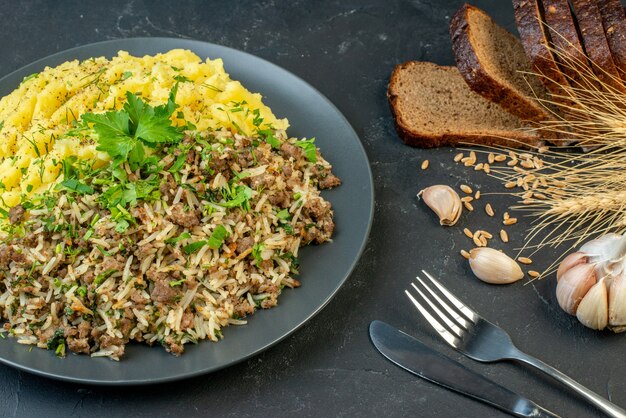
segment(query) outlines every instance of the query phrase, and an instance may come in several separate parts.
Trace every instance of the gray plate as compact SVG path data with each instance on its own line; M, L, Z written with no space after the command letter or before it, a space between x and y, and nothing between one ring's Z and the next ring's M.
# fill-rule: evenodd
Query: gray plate
M218 343L204 341L196 345L187 344L185 354L178 358L166 353L163 348L132 344L127 347L127 355L120 361L71 354L62 360L49 351L20 345L11 338L0 340L0 362L39 375L74 382L107 385L135 385L171 381L215 371L241 361L259 353L282 340L310 319L324 307L343 284L354 267L365 245L372 221L374 196L372 177L367 157L358 137L348 122L334 105L313 87L291 73L263 59L229 48L199 41L164 38L135 38L96 43L61 52L35 62L0 79L0 95L6 95L19 85L23 77L42 70L46 66L54 66L68 60L101 56L112 57L121 49L135 55L154 54L176 48L190 49L203 58L222 58L227 72L250 90L262 93L265 101L278 117L287 117L291 125L289 135L297 137L317 137L316 142L325 157L334 167L334 172L344 181L341 187L323 193L324 197L333 203L337 227L333 243L301 249L300 289L284 291L276 308L260 311L250 317L247 325L239 327L231 326L224 330L224 339Z

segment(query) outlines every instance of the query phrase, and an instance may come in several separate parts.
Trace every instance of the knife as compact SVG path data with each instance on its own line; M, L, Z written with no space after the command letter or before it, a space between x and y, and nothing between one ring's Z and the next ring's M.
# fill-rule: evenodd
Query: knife
M369 326L370 337L374 345L387 359L408 371L426 380L496 407L517 417L559 417L529 400L470 370L456 361L436 352L416 339L383 322L375 320Z

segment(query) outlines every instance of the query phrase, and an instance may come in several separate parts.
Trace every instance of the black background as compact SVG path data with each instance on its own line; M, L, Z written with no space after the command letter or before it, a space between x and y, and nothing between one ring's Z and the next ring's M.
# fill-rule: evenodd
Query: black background
M382 319L414 335L435 348L563 416L574 417L592 416L598 413L561 387L534 371L518 365L502 363L489 365L472 362L441 343L403 296L403 291L420 268L430 271L487 318L507 329L519 347L556 367L598 393L626 407L626 336L588 331L558 308L554 295L554 279L502 287L487 286L472 277L458 250L472 248L461 228L499 230L498 220L486 217L482 210L463 215L458 227L444 229L414 196L420 189L431 184L470 185L484 193L505 191L497 182L453 164L454 149L422 150L405 147L397 138L385 95L389 75L395 65L408 60L426 60L448 65L454 63L446 25L462 1L408 0L241 1L181 2L153 2L34 1L0 2L0 74L5 74L52 53L93 42L126 37L161 36L198 39L239 49L259 56L290 70L320 90L342 111L358 133L368 153L376 187L375 217L368 246L356 269L333 301L317 316L288 339L255 358L213 374L169 384L129 388L103 388L57 382L0 366L0 416L176 416L199 415L234 416L498 416L498 411L418 379L388 362L372 348L366 329L372 319ZM513 7L507 0L473 1L504 26L514 31ZM513 242L504 247L511 254L516 244L520 245L528 220L509 229ZM483 197L482 202L490 201L500 215L514 199L496 194ZM549 264L548 258L536 257L537 271ZM424 159L431 160L428 171L418 169Z

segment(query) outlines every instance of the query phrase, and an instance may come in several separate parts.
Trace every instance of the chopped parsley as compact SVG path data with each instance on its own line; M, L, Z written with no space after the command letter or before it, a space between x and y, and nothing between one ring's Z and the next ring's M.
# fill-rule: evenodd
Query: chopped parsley
M316 147L314 144L315 138L307 140L302 140L294 142L294 145L300 147L304 152L306 157L310 162L315 163L317 162L317 154Z
M227 229L222 225L218 225L212 233L207 243L211 249L217 249L221 247L224 241L229 235Z

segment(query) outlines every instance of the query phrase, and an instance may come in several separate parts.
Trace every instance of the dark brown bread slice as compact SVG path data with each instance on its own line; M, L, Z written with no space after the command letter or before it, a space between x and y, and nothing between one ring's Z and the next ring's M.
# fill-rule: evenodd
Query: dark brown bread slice
M554 99L566 105L572 105L567 99L558 97L565 95L564 91L562 86L568 86L570 85L566 78L559 68L555 57L549 48L550 40L547 29L543 23L544 21L543 10L538 0L513 0L514 9L516 22L523 46L535 72L541 75L540 79L551 93L555 95Z
M617 68L613 59L603 27L601 14L596 0L572 0L572 4L581 34L585 50L591 62L597 77L604 83L615 88L622 90L623 88Z
M406 144L426 148L465 143L488 145L499 144L513 147L538 146L541 142L536 133L523 131L522 121L471 90L455 67L444 67L428 62L411 61L397 66L392 73L387 93L398 133Z
M620 74L622 80L626 82L626 15L620 0L599 0L598 5L601 15L604 30L612 56Z
M525 120L538 121L548 119L550 114L535 98L548 99L541 81L530 73L532 69L522 45L518 39L495 22L483 11L466 3L454 15L450 24L450 31L457 68L471 89L487 99L498 104L511 113Z
M588 77L583 77L582 74L592 74L591 65L588 60L580 39L574 18L571 12L570 6L567 0L542 0L545 22L547 26L553 48L557 51L556 54L561 54L560 67L563 73L568 77L568 81L573 85L580 85L587 87Z

